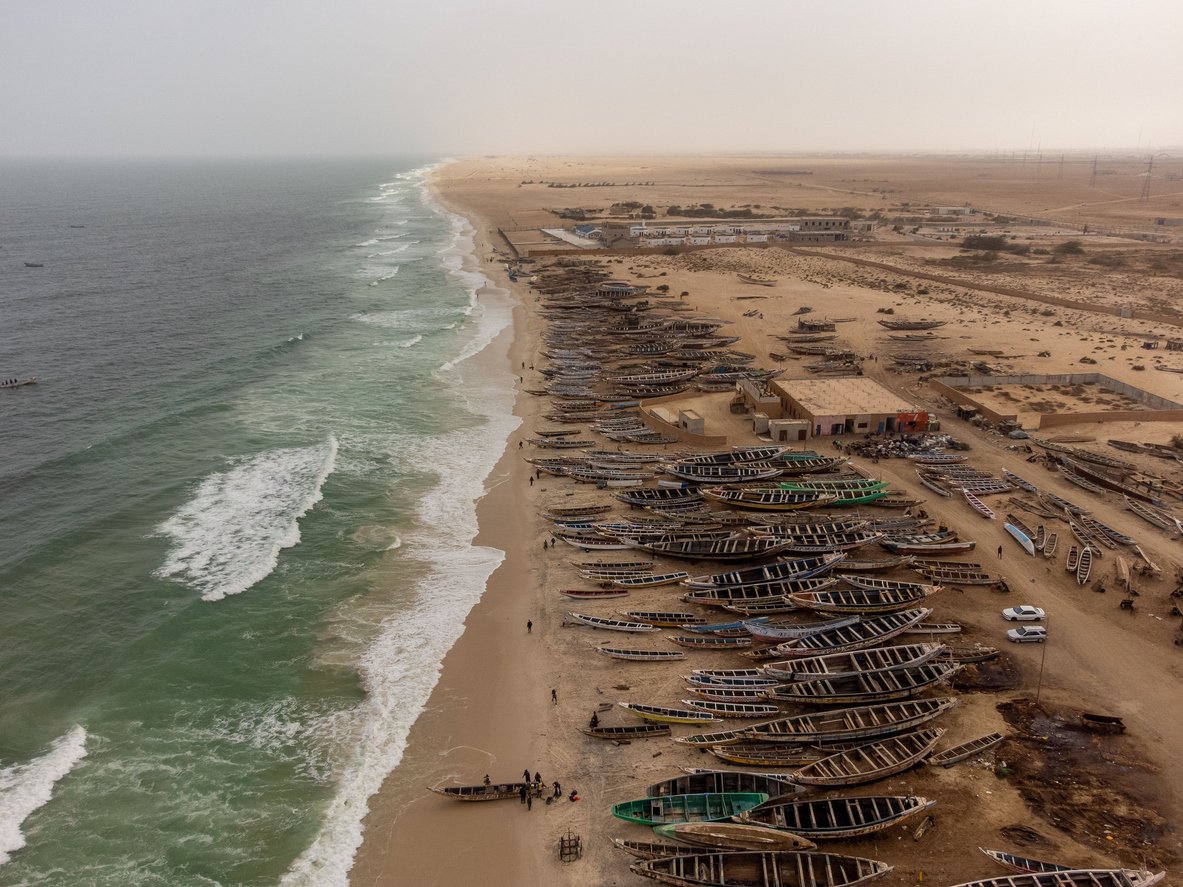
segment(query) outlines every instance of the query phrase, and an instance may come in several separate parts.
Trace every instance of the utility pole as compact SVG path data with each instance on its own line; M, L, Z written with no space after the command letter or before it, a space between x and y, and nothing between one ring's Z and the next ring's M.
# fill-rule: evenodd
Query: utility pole
M1153 155L1151 155L1148 160L1147 170L1144 174L1144 180L1140 198L1143 201L1148 201L1150 196L1150 187L1153 164Z
M1042 647L1041 662L1037 685L1037 690L1035 700L1036 705L1038 706L1042 687L1046 657L1046 653L1050 632L1047 632L1047 628L1050 622L1050 618L1045 613L1044 627L1047 634L1043 642Z

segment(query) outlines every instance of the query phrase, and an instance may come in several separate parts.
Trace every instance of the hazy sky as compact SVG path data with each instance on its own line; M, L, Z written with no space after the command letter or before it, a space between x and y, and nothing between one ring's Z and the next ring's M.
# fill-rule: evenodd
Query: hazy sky
M1183 3L1178 0L932 0L417 0L0 0L0 154L335 154L761 150L970 149L1183 146Z

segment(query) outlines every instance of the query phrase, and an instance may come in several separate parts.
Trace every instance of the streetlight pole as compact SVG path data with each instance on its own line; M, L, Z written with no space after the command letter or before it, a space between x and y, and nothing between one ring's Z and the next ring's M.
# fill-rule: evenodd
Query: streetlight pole
M1050 631L1046 631L1050 622L1050 617L1045 614L1044 626L1046 635L1043 643L1043 647L1035 700L1035 703L1038 707L1041 691L1044 673L1044 668L1046 660L1046 652L1050 636Z

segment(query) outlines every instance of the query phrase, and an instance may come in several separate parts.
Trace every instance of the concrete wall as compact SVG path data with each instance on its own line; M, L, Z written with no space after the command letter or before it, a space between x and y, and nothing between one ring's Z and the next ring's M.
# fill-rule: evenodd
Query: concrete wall
M672 423L667 422L653 413L647 406L655 401L643 401L640 413L641 421L648 427L653 430L688 443L692 443L706 447L722 447L728 444L727 436L694 434Z
M928 380L931 387L954 403L964 407L975 409L988 420L996 424L1017 422L1017 414L1002 414L987 408L970 396L960 391L941 380L933 378ZM948 381L956 381L956 379L966 377L946 377Z
M934 383L944 383L955 388L964 388L1012 385L1078 385L1095 384L1115 393L1125 396L1156 410L1172 410L1183 409L1183 405L1097 372L1090 373L959 376L929 380Z
M1086 423L1125 422L1183 422L1183 410L1140 410L1138 411L1117 411L1086 413L1061 413L1040 415L1039 429Z

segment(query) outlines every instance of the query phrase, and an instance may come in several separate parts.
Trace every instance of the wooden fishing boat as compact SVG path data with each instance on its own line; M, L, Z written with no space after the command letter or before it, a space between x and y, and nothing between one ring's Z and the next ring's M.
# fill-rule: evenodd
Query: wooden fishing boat
M752 285L771 287L775 286L777 282L776 278L772 278L742 273L738 273L737 276L743 282Z
M650 560L636 560L632 561L576 561L572 563L577 569L601 572L610 572L617 571L627 573L647 572L654 566L654 562Z
M837 584L837 579L823 576L802 579L778 580L769 583L696 589L682 596L682 601L713 606L722 606L733 603L765 603L784 600L786 594L820 590Z
M630 869L636 874L679 887L823 887L854 887L884 876L893 870L892 866L874 860L813 852L748 852L703 853L641 861L633 864Z
M775 684L760 687L748 686L701 685L695 684L687 687L690 692L703 699L715 702L767 704L766 691L777 685Z
M591 516L609 512L612 508L611 504L595 503L584 503L569 505L551 505L543 515L547 519L554 517L572 517Z
M941 728L931 728L896 736L878 739L809 764L793 773L793 780L801 784L824 786L844 786L865 784L897 774L913 767L927 756L946 731Z
M942 555L972 551L976 546L976 542L971 540L954 542L917 543L901 543L887 538L880 540L880 545L894 554Z
M1098 537L1103 541L1107 540L1120 545L1132 546L1137 544L1135 539L1126 535L1095 518L1089 515L1082 515L1080 519L1081 523L1089 532Z
M815 680L824 678L837 679L859 674L867 674L919 665L944 656L946 649L945 645L934 643L924 643L873 648L845 653L841 653L787 660L766 665L762 670L773 682Z
M906 629L928 617L932 611L926 608L915 608L895 613L878 615L864 619L851 625L835 628L787 641L772 648L759 658L769 659L812 656L856 650L876 645L903 633Z
M1074 574L1079 564L1080 551L1076 545L1071 545L1067 553L1065 567L1066 571Z
M816 844L812 841L785 831L778 831L761 826L735 822L721 823L688 823L657 826L654 830L657 835L681 842L681 846L706 847L726 851L798 851L816 849ZM682 853L670 855L686 855Z
M934 623L918 622L905 629L901 634L912 635L933 635L956 634L961 633L963 627L958 623Z
M972 508L984 517L993 520L997 518L995 512L991 509L975 495L967 490L963 490L963 496Z
M768 794L754 792L733 792L729 793L703 793L651 797L615 804L611 809L612 815L625 821L652 826L670 823L720 821L729 819L768 800Z
M583 600L614 599L613 598L627 597L629 593L627 590L611 588L609 589L565 589L560 591L560 594L570 599Z
M892 558L859 560L855 559L844 559L840 565L843 572L877 572L888 571L910 565L913 560L912 556L900 556Z
M823 799L797 800L786 797L774 798L764 805L741 814L740 821L755 823L780 831L784 831L813 840L837 840L861 837L888 829L932 808L937 801L915 796L887 796L842 797Z
M678 636L667 636L667 640L677 645L692 649L715 651L745 649L753 646L753 639L749 637L742 637L707 635Z
M894 589L890 588L875 589L871 588L836 589L788 595L788 600L800 607L827 613L878 614L895 612L922 604L930 595L940 590L940 586L932 585L910 584L910 587Z
M1006 522L1003 527L1030 556L1034 556L1035 550L1033 539L1012 523Z
M1045 558L1052 558L1055 554L1058 543L1058 533L1052 532L1047 536L1042 550Z
M713 745L709 749L714 756L727 763L764 768L774 768L795 769L815 761L826 755L815 748L783 745L771 745L764 743L746 743L741 741L737 743Z
M1122 495L1126 509L1150 524L1173 533L1176 528L1174 519L1126 495Z
M827 571L839 563L844 561L845 555L838 553L810 557L789 559L729 572L690 577L682 581L683 585L693 588L708 588L749 584L775 581L785 579L802 579L811 577Z
M998 578L978 569L966 568L968 569L924 567L913 567L920 573L930 579L943 585L960 585L977 586L994 584Z
M714 484L750 483L777 478L781 473L780 468L768 468L750 467L743 465L717 465L672 463L663 466L663 471L671 476L684 480L702 484L708 483Z
M733 718L754 719L774 717L780 713L780 708L774 704L723 702L704 699L682 699L682 704L694 709L702 710L720 718Z
M1041 873L1065 871L1071 871L1072 867L1033 859L1020 856L1003 851L991 850L979 847L981 852L1003 867L1011 871L1021 873Z
M1080 553L1079 560L1076 571L1076 580L1079 586L1084 586L1089 580L1093 559L1093 550L1090 546L1085 546Z
M608 619L569 611L567 618L577 623L594 628L608 630L635 633L660 631L657 627L644 623L630 622Z
M1004 479L1027 492L1034 493L1038 492L1037 487L1016 474L1004 468L1001 473Z
M637 541L631 544L636 547L664 556L684 559L739 560L772 556L789 548L791 543L773 538L738 537L718 540L695 540L649 543Z
M925 762L930 765L948 767L988 750L1003 741L1004 735L998 732L995 732L973 739L932 755Z
M763 669L755 668L748 669L698 669L691 672L687 679L692 683L700 685L733 686L769 686L779 682L775 679L769 677Z
M758 491L741 489L731 490L716 488L707 488L702 491L705 498L740 508L752 510L787 511L809 508L835 502L838 497L831 493L768 489L762 489Z
M948 465L961 463L966 461L966 457L962 455L943 453L921 453L908 455L906 458L910 461L916 464L927 465Z
M786 776L777 776L772 773L757 773L740 770L698 770L675 776L649 786L645 791L646 797L663 797L667 795L729 794L736 791L758 791L771 798L792 795L801 790L799 786Z
M662 627L678 627L686 625L705 625L705 618L691 613L683 612L653 611L627 611L620 614L630 621L647 623L651 625Z
M710 714L697 710L675 709L652 705L622 702L617 702L619 706L637 716L650 721L667 724L713 724L720 722Z
M996 647L978 644L973 646L948 646L943 657L951 661L968 664L987 661L997 657L1000 652Z
M1082 712L1080 716L1081 725L1091 732L1111 734L1119 734L1124 733L1126 729L1123 719L1119 717L1094 713Z
M849 575L844 572L834 575L840 580L855 588L878 591L918 591L930 595L941 591L940 586L930 584L888 579L870 576Z
M668 724L646 723L635 725L584 727L579 731L593 738L607 740L646 738L669 735L671 731Z
M429 787L429 791L459 801L482 801L520 799L521 789L525 788L534 797L539 797L541 793L541 788L535 784L518 782L516 783L497 783L462 786Z
M1047 535L1045 526L1042 524L1038 525L1032 538L1033 543L1036 551L1042 551L1047 541Z
M809 636L825 631L856 624L861 618L857 615L848 615L820 622L802 623L758 621L754 620L742 622L743 627L755 638L766 641L782 641Z
M678 460L677 464L720 465L727 465L751 463L761 463L776 458L788 450L788 446L774 445L772 446L739 446L731 449L699 454L691 456L686 456Z
M725 610L747 616L762 616L781 615L797 611L798 607L782 595L746 603L742 602L736 603L724 603L721 607Z
M660 574L643 574L617 578L610 580L613 584L623 588L634 588L655 587L673 584L680 582L688 577L688 573L684 571L673 571Z
M1150 887L1163 879L1166 872L1153 873L1146 871L1119 869L1069 869L1058 871L1027 873L967 882L954 887ZM684 856L683 860L693 860L695 856Z
M685 659L685 654L678 651L641 650L610 647L598 647L598 651L612 658L629 661L668 661Z
M917 665L904 666L896 669L870 672L859 672L839 678L822 677L809 679L768 690L766 694L769 699L806 705L863 704L912 697L951 680L960 666L945 662L927 662Z
M922 485L941 496L948 497L952 497L952 491L941 483L940 480L922 471L918 470L918 476Z
M803 554L821 554L845 552L877 542L884 538L884 534L875 532L856 532L805 534L797 532L790 528L770 531L766 529L762 533L762 538L774 538L785 542L787 551Z
M737 744L743 742L747 739L742 730L717 731L673 738L675 743L689 745L705 749Z
M795 481L784 481L777 485L780 489L788 491L815 492L833 492L853 490L861 490L872 491L884 489L889 486L889 482L859 476L827 480L817 480L799 479Z
M614 847L627 853L638 859L647 860L694 854L700 852L696 847L685 844L672 844L657 842L626 840L613 837L612 842Z
M915 728L947 712L959 703L955 698L942 697L862 706L784 718L749 727L743 731L749 741L790 743L795 744L837 740L868 739Z

